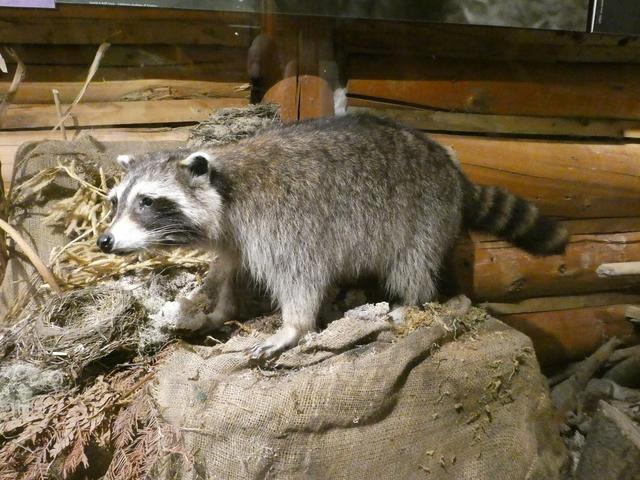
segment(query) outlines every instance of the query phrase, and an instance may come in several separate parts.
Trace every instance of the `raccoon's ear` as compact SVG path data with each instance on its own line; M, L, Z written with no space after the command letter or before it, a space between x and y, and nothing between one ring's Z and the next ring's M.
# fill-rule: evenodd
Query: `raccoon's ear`
M129 169L132 164L133 160L132 156L127 154L123 154L117 156L116 160L122 169L127 170Z
M211 159L208 153L202 152L195 152L180 162L180 165L186 167L190 174L195 177L206 175L209 173L209 163Z

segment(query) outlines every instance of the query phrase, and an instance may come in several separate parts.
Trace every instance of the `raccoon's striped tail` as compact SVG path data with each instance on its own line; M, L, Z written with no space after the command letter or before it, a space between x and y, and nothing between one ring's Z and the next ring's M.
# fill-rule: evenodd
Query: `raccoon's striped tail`
M536 206L529 202L508 192L502 188L476 185L466 182L464 216L465 226L470 229L485 231L507 240L522 249L535 255L551 255L564 253L568 240L568 233L565 228L553 220L540 214Z

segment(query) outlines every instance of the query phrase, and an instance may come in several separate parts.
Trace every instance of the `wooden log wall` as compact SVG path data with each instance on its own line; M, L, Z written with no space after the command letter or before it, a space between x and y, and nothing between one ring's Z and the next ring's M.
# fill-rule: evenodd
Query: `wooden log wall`
M296 119L333 113L330 85L322 79L321 62L336 61L347 90L349 111L366 111L391 117L429 133L456 153L465 172L477 183L500 185L536 203L544 213L560 218L573 234L566 256L534 258L495 238L474 232L459 243L455 264L459 280L469 295L533 338L541 360L549 364L576 359L588 354L610 335L617 334L630 343L639 338L624 316L625 307L640 299L638 277L599 278L594 272L600 263L640 260L640 143L640 42L639 38L499 28L311 18L271 17L232 13L61 5L56 11L0 10L0 45L12 46L26 65L26 76L0 127L0 160L5 183L10 177L15 149L25 141L62 136L49 131L58 120L51 89L58 89L62 105L68 105L78 93L99 43L112 43L67 128L80 127L102 140L185 140L188 127L218 108L245 105L249 100L249 71L262 62L278 59L268 86L285 76L266 96L281 103L286 116ZM261 32L279 41L279 57L268 48L258 56L249 47ZM0 96L7 91L15 65L7 56L9 74L0 74Z
M32 138L47 137L61 138L60 131L52 135L46 133L59 121L51 89L57 89L63 108L71 103L80 90L99 45L105 41L111 44L81 102L73 110L73 118L66 123L67 128L125 129L140 126L144 129L191 124L205 119L217 108L242 106L248 103L249 92L246 62L247 50L256 34L257 19L240 14L185 11L166 11L138 8L116 8L63 5L54 10L0 9L0 46L12 47L26 65L26 74L12 103L0 121L0 154L5 182L10 178L13 149L25 136ZM0 74L0 97L7 92L16 66L12 58L3 52L9 68L9 74Z

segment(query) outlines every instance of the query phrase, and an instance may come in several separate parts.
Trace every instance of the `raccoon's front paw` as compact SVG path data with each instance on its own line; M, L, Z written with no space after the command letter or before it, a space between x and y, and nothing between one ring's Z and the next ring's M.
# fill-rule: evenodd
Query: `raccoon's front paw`
M274 334L261 343L260 343L249 349L249 352L252 359L257 360L268 359L296 345L303 336L301 332L297 329L292 327L282 327Z

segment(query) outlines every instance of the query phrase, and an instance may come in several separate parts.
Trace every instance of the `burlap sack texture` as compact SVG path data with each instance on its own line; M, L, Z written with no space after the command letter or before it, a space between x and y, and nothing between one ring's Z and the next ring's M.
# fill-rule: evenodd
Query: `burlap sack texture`
M560 479L566 456L552 412L547 388L528 337L487 316L465 333L461 319L437 314L403 337L394 333L386 315L389 307L385 303L366 306L347 313L343 319L333 322L324 331L281 356L275 369L253 367L243 350L259 341L266 333L238 336L217 347L183 347L174 352L159 370L155 395L164 419L182 434L181 453L165 466L166 478L251 479L454 479L485 480Z
M99 142L87 135L82 135L73 141L51 141L31 142L22 145L16 155L12 184L16 185L38 172L56 165L60 159L68 159L79 155L91 160L104 168L106 172L117 168L114 161L117 155L124 153L136 153L180 146L180 142ZM69 242L62 232L57 232L43 224L42 219L50 213L50 203L68 195L69 189L78 188L74 181L60 176L53 185L47 188L39 202L34 203L31 199L27 205L14 204L11 223L34 248L44 262L48 264L51 251L54 247L59 247ZM0 290L0 320L15 301L28 287L30 280L36 278L35 270L27 259L15 251L9 262Z

